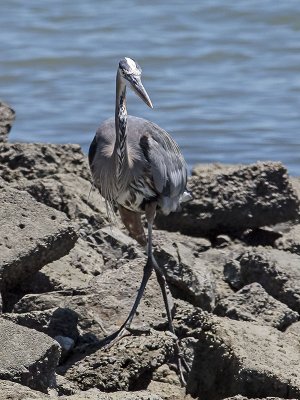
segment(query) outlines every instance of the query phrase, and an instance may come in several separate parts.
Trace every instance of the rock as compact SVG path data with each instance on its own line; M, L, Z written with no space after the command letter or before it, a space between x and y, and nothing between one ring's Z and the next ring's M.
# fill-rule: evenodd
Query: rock
M288 232L284 232L280 238L279 238L275 241L274 246L278 249L287 251L300 255L300 225L296 224L290 228Z
M0 232L0 286L1 290L7 290L14 287L47 264L67 254L74 245L77 239L77 235L73 227L63 214L42 204L35 201L28 193L3 187L0 192L0 219L1 223Z
M90 173L86 156L82 152L80 146L75 144L64 144L60 145L56 144L30 143L1 143L0 160L0 174L5 181L10 182L20 181L25 178L30 180L32 179L41 178L60 173L73 173L88 180L90 179Z
M243 231L249 228L255 228L297 218L299 207L299 200L288 179L286 169L278 162L261 162L245 166L233 166L221 168L209 168L201 173L190 178L188 186L193 195L193 200L183 205L181 212L172 213L168 216L157 216L156 223L160 229L177 230L185 234L196 235L214 234Z
M11 129L13 123L15 119L15 111L5 103L0 101L0 142L6 142L7 140L8 135Z
M61 290L82 289L87 287L92 279L100 274L104 268L104 262L103 257L98 250L97 252L92 245L80 238L79 238L75 245L66 256L60 258L46 265L39 271L29 279L26 279L20 286L24 293L40 293Z
M230 243L231 245L231 239L228 235L222 234L221 234L217 236L216 237L214 240L214 246L218 248L222 248L228 246Z
M109 269L92 280L89 287L75 291L62 291L39 294L30 294L23 297L14 307L14 311L18 313L30 312L40 310L44 310L55 307L67 307L77 313L79 319L78 324L83 333L96 335L98 339L102 339L119 328L125 320L131 309L139 287L142 278L143 268L146 262L145 257L132 260L128 260L120 259L114 269ZM159 286L154 273L150 279L132 326L138 328L143 328L151 326L165 326L166 322L166 317L165 308Z
M79 334L77 327L78 316L75 312L67 308L62 308L56 307L41 311L33 311L26 313L3 313L0 317L26 327L45 333L55 339L57 336L70 337L74 341L78 340Z
M300 197L300 178L298 177L291 177L290 180L291 178L291 183L299 199Z
M26 386L24 386L18 383L13 382L6 380L0 380L0 400L51 400L50 396L47 395L35 390L33 390Z
M199 163L195 165L194 165L191 171L191 175L194 176L202 176L204 173L211 174L218 172L222 173L225 171L230 171L230 169L235 167L238 165L234 164L216 163Z
M291 334L295 335L299 337L300 337L300 321L299 321L297 322L296 322L291 325L286 329L285 333L286 335Z
M234 277L234 273L231 274L236 281L240 281L243 285L255 282L260 283L268 293L276 299L283 303L296 312L300 313L300 271L299 267L300 261L300 256L287 252L274 249L266 249L262 247L258 247L243 254L235 260L240 264L240 271L236 268L237 277ZM228 279L229 274L226 275Z
M59 335L54 338L59 344L61 349L61 360L64 360L69 355L70 355L75 345L75 343L73 339L69 337Z
M158 333L153 331L148 337L143 335L136 337L133 336L124 338L106 351L101 349L73 365L66 373L66 378L77 383L83 391L93 387L106 391L129 390L139 390L144 389L148 386L153 371L166 362L170 360L174 353L174 339L171 334L165 333Z
M20 383L33 389L46 392L49 387L55 387L55 370L60 356L59 345L55 341L45 334L14 324L13 322L0 319L0 346L1 350L0 365L0 379L10 380L14 382Z
M181 244L180 242L176 242L164 241L166 242L155 248L155 257L159 265L163 266L168 282L174 287L176 288L175 292L180 298L188 300L193 304L201 307L206 310L211 310L214 308L215 300L215 284L214 277L210 269L202 259L194 256L191 252L190 248Z
M240 393L242 396L263 398L267 396L278 396L284 398L300 398L300 361L299 340L294 336L287 336L283 333L271 327L258 325L247 322L230 320L226 318L216 317L203 313L198 316L199 329L194 330L193 336L198 339L195 348L195 354L192 369L188 379L187 392L194 396L208 400L221 399Z
M96 215L101 216L102 221L106 223L106 211L104 202L99 193L92 189L92 185L90 181L73 173L58 173L38 179L34 179L29 181L24 181L20 183L16 182L17 188L28 191L36 200L65 213L70 219L74 220L79 218L88 220Z
M225 297L226 297L234 292L225 281L223 273L224 266L227 262L245 251L245 248L241 245L234 245L221 249L215 249L211 248L206 251L199 251L192 239L180 234L172 237L173 233L164 232L164 235L159 231L159 240L156 239L156 247L154 253L159 264L163 267L174 296L190 302L194 305L210 311L214 308L216 302Z
M234 259L244 252L245 248L241 245L234 245L219 249L211 249L208 251L201 253L199 257L207 266L212 272L216 283L215 292L215 300L216 304L223 298L225 298L232 294L233 292L230 286L225 280L224 272L224 268L228 261Z
M276 300L265 291L259 283L254 283L245 286L237 292L220 301L213 312L220 316L225 316L232 319L253 322L263 325L267 325L272 326L280 330L284 330L294 322L298 321L299 317L298 313L290 309L284 304Z
M163 398L157 395L145 390L141 391L129 392L122 391L111 393L104 393L96 389L90 389L86 391L81 391L77 393L70 396L63 396L58 399L63 400L163 400Z
M239 395L235 395L237 396L229 397L223 400L284 400L283 398L273 397L256 398L255 399L253 398L250 399L250 398ZM293 399L291 400L295 400L297 399Z
M60 396L66 396L66 397L77 393L81 391L80 390L76 384L66 379L64 376L57 374L56 377L56 387L55 387L57 395Z
M248 229L241 235L239 235L239 239L249 246L270 246L274 247L277 239L281 238L282 234L279 232L274 230L274 226L273 229L266 227L264 228ZM279 227L280 224L275 225Z
M178 386L172 384L154 381L151 381L150 385L148 386L148 390L152 391L151 392L161 396L162 399L167 400L193 400L193 399L190 395L186 395L185 390L185 388Z

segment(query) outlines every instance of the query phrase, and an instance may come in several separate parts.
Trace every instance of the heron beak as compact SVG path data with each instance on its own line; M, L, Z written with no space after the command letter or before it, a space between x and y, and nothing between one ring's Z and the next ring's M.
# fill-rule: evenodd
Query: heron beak
M136 78L133 82L131 82L133 88L136 94L151 108L153 108L153 106L149 96L146 91L142 83L140 78Z

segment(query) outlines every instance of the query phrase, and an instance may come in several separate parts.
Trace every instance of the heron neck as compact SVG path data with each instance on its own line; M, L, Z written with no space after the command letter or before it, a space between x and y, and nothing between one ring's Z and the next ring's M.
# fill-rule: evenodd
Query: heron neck
M115 147L114 149L120 159L121 164L123 159L124 160L127 155L127 135L126 131L127 121L126 96L126 85L122 80L119 71L118 71L116 79L116 94L115 117L115 124L116 136Z

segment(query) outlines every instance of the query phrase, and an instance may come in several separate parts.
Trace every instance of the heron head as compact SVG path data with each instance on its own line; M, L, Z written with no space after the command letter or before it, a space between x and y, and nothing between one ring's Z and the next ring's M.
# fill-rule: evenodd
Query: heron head
M124 81L125 79L125 84L129 83L131 87L138 96L151 108L153 108L153 106L149 96L146 91L142 83L141 78L142 70L140 66L133 60L130 58L126 57L121 59L119 63L119 71L121 76Z

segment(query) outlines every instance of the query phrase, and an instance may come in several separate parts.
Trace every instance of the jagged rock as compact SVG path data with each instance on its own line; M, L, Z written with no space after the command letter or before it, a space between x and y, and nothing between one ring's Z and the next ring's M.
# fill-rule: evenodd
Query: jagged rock
M90 181L74 173L58 173L38 179L36 179L15 184L18 189L26 190L38 201L65 213L71 219L86 219L88 220L96 214L101 217L103 223L106 222L106 213L105 204L99 193L92 189L92 185Z
M45 333L53 338L60 336L66 336L72 338L75 342L78 338L79 334L77 327L78 317L75 312L67 308L57 308L59 307L41 311L33 311L26 313L3 313L0 317L20 325Z
M275 397L254 398L250 398L239 395L235 395L237 396L229 397L223 400L284 400L283 398ZM297 400L295 399L290 399L293 400Z
M149 389L151 392L161 396L162 399L167 400L193 400L193 399L190 395L186 395L185 390L185 388L171 384L162 382L152 381L148 387L148 391Z
M15 111L5 103L0 101L0 143L2 142L6 142L7 140L8 135L11 129L13 123L15 119Z
M59 343L61 350L61 362L69 356L75 345L75 341L72 338L65 336L58 335L53 338Z
M133 304L139 286L142 278L143 268L146 262L145 258L139 258L132 260L128 260L120 259L114 269L109 269L93 279L89 287L75 291L60 291L41 294L30 294L23 297L14 307L14 311L18 313L30 312L40 310L56 307L68 307L77 313L79 319L78 323L83 333L96 335L98 339L102 339L117 329L125 320ZM136 316L133 321L133 325L137 328L148 326L161 326L166 324L166 315L163 301L159 286L157 282L155 274L153 274L150 279Z
M260 283L268 293L276 299L287 305L294 311L300 312L300 256L275 249L267 249L259 247L246 252L236 259L234 263L228 263L224 269L227 280L236 284L244 285L255 282Z
M67 255L46 265L39 271L29 279L26 279L20 286L23 292L28 293L39 293L57 290L70 290L74 288L79 289L86 288L94 277L99 275L104 270L104 262L103 257L92 245L80 238L79 238L75 245Z
M174 353L174 338L169 333L158 333L153 331L149 336L127 337L123 339L107 350L99 350L73 365L66 373L66 378L77 383L83 391L93 387L106 391L127 390L138 390L145 389L149 384L153 371L163 364L171 359Z
M215 282L212 272L201 258L195 257L191 252L190 248L179 243L166 241L155 249L155 256L159 264L162 265L166 274L168 282L170 282L180 297L186 299L195 305L202 307L203 309L210 310L214 307L215 301Z
M296 312L291 310L284 304L278 301L268 294L259 283L254 283L245 286L237 292L220 301L213 312L220 316L225 316L236 320L240 320L259 323L259 324L272 326L280 330L284 330L291 324L299 319L299 314Z
M164 400L163 398L157 395L145 390L141 391L129 392L122 391L111 393L104 393L96 389L90 389L86 391L81 391L77 393L70 396L63 396L58 399L65 400Z
M268 396L279 396L285 398L300 398L300 360L299 339L294 335L287 335L271 327L257 325L248 322L236 321L218 317L199 312L197 320L199 328L193 331L193 336L199 340L195 345L195 351L192 369L188 379L187 391L192 395L209 400L219 400L229 396L233 396L238 393L245 396L262 398Z
M0 379L9 380L22 384L36 390L46 392L49 387L55 387L55 371L60 355L59 347L58 343L45 334L26 328L3 319L0 319L0 346L1 350L0 365Z
M300 321L296 322L291 325L286 329L285 334L293 334L298 336L299 338L300 336Z
M0 380L0 400L50 400L50 396L44 394L39 391L34 390L15 382L13 382L6 380Z
M244 252L244 247L238 245L220 249L209 249L206 251L196 251L195 244L183 235L181 241L178 237L182 236L176 233L177 237L169 237L170 233L161 234L160 238L155 249L155 256L159 264L163 267L174 295L206 310L212 310L217 302L222 298L230 295L233 291L224 280L223 269L227 261Z
M209 168L189 179L189 188L193 195L193 200L183 205L181 212L172 213L168 216L158 216L156 220L157 226L162 229L177 230L185 234L198 235L212 233L216 234L220 233L242 231L248 228L254 228L294 219L297 217L299 209L299 200L289 181L286 169L278 162L261 162L245 166L226 166L222 168Z
M28 193L8 188L4 186L0 192L0 201L1 205L0 212L0 246L1 250L0 255L0 286L1 290L7 290L15 286L39 270L46 264L55 260L67 254L74 245L77 239L76 233L69 220L66 219L65 215L40 203L36 202Z
M111 393L104 393L97 389L90 389L86 391L78 391L74 394L64 395L59 397L60 400L165 400L163 398L147 390L132 392L127 392L123 391ZM17 383L4 380L0 380L0 400L52 400L58 397L44 394Z
M30 143L1 143L0 160L0 174L5 181L10 182L20 181L25 178L30 180L32 179L41 178L60 173L73 173L88 180L90 179L90 173L86 156L83 154L80 146L75 144L64 144L60 145L56 144Z
M274 244L274 246L278 249L287 251L300 255L300 225L298 224L291 227L288 232L284 232L281 237L276 240Z

